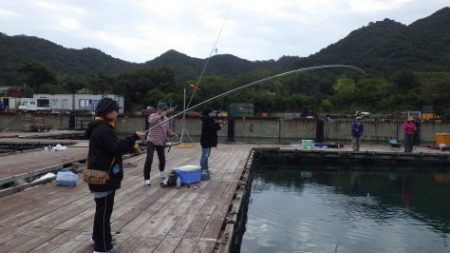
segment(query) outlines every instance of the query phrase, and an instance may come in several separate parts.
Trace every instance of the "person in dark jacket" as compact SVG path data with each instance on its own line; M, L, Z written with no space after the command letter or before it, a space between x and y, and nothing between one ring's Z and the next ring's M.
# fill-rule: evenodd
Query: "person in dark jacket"
M351 131L352 137L352 141L353 151L360 151L360 139L364 132L364 127L360 120L362 119L360 117L356 117L356 118L353 124L352 125Z
M137 132L131 136L123 140L119 140L115 132L115 123L117 119L119 109L119 105L113 100L109 98L102 98L98 103L95 110L96 117L94 121L90 123L85 134L89 141L89 149L87 161L87 167L90 169L100 170L109 172L109 180L103 185L95 185L89 184L89 188L94 197L96 205L96 209L93 228L92 242L95 244L94 249L94 253L104 252L113 253L118 252L113 246L110 225L110 220L113 209L115 193L120 187L123 176L122 154L133 153L135 142L139 139L145 136L145 132Z
M212 113L212 108L205 108L202 113L202 125L200 143L201 143L202 151L200 162L202 174L202 180L207 181L210 177L208 163L208 159L211 153L211 148L217 146L218 142L218 138L217 131L219 131L224 123L224 121L217 123L210 117L210 113Z

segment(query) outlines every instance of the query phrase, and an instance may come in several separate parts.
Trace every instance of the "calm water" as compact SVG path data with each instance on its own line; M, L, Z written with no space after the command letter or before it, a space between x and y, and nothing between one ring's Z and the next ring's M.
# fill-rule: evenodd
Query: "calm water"
M358 173L311 173L294 170L280 170L254 174L251 197L249 206L247 228L242 241L241 252L275 253L280 252L353 252L357 253L386 252L438 252L450 253L450 175L428 174L374 174L370 175Z

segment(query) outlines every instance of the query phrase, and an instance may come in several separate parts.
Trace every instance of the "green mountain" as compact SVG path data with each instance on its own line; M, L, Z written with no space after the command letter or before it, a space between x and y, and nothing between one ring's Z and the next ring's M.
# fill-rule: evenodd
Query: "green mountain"
M352 32L345 38L312 55L300 63L301 65L322 64L337 63L354 65L383 74L387 74L401 70L424 71L440 71L450 69L450 8L447 7L440 10L428 17L417 21L408 26L402 24L388 19L370 24Z
M224 77L231 77L250 72L257 69L275 70L288 68L292 66L302 58L290 56L282 56L279 60L255 61L249 61L230 54L224 54L212 56L207 66L206 74L211 75L216 75ZM199 76L207 60L203 59L192 57L174 50L169 50L158 57L145 63L145 66L149 66L155 68L167 67L173 71L178 82L182 82L190 80L196 80Z
M147 67L159 68L164 67L170 68L175 74L177 82L184 82L190 80L195 80L201 72L206 60L189 56L174 50L170 50L158 57L152 60L142 64L132 63L118 59L106 54L99 50L91 48L85 48L80 50L67 48L44 39L35 37L22 35L16 36L9 36L0 32L0 85L20 84L21 80L21 76L17 69L20 64L25 61L34 61L47 65L49 69L57 73L75 77L87 76L94 74L114 74L123 73ZM282 67L292 66L292 64L301 58L295 57L283 57L278 61L273 60L252 62L229 54L213 56L210 60L207 70L207 74L220 75L218 76L228 77L249 72L257 68L261 68L273 70Z
M20 82L20 76L17 70L18 65L24 61L30 60L45 64L52 70L58 73L73 76L83 76L98 73L110 74L128 71L140 65L131 63L110 56L96 49L90 48L85 48L80 50L74 49L68 49L47 40L35 37L21 35L17 36L10 36L0 33L0 84L16 84Z
M352 32L345 38L306 58L291 56L284 56L277 60L259 61L250 61L228 54L212 56L205 74L222 76L227 78L242 74L248 73L256 69L275 71L301 66L338 63L355 65L380 75L387 75L401 70L418 71L441 71L450 69L450 8L446 7L426 18L417 21L408 26L389 19L373 23ZM16 68L21 62L30 60L45 64L53 71L57 73L77 77L100 73L107 74L123 73L148 67L156 68L167 67L174 72L177 83L183 83L189 80L195 80L201 72L206 60L192 57L174 50L169 51L154 59L142 64L130 63L110 56L96 49L88 48L79 50L66 48L41 38L26 36L10 36L0 33L0 85L20 84L22 79Z

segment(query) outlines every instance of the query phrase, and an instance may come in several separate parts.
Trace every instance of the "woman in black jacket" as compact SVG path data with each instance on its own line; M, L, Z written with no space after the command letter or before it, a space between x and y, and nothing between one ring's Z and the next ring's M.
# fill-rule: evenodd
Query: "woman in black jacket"
M95 199L96 205L96 209L94 221L92 241L95 245L94 249L94 253L104 252L113 253L118 252L113 246L110 225L110 220L114 203L115 191L120 188L123 175L122 155L128 153L133 153L135 142L139 139L145 136L145 132L137 132L131 136L123 140L119 140L115 132L115 123L117 119L119 109L119 105L113 100L109 98L102 98L98 103L96 107L96 120L90 123L86 132L86 136L89 140L88 164L88 168L97 170L101 170L109 172L109 180L103 185L95 185L89 184L89 188Z
M211 111L212 113L212 108L205 108L202 113L202 125L200 143L201 143L202 151L200 162L202 174L202 180L206 181L210 179L210 176L208 164L208 159L211 153L211 148L217 146L218 142L218 137L217 133L221 128L223 121L220 123L216 123L210 116Z

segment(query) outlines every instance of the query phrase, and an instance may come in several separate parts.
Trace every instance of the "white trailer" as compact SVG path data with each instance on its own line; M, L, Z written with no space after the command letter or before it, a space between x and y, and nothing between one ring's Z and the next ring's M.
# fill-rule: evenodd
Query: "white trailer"
M24 111L49 111L56 112L78 110L82 110L91 112L91 113L95 111L95 108L99 100L104 97L109 97L113 99L119 103L120 109L119 113L124 113L124 99L122 96L111 94L104 95L82 94L34 94L32 98L22 98L19 110Z

